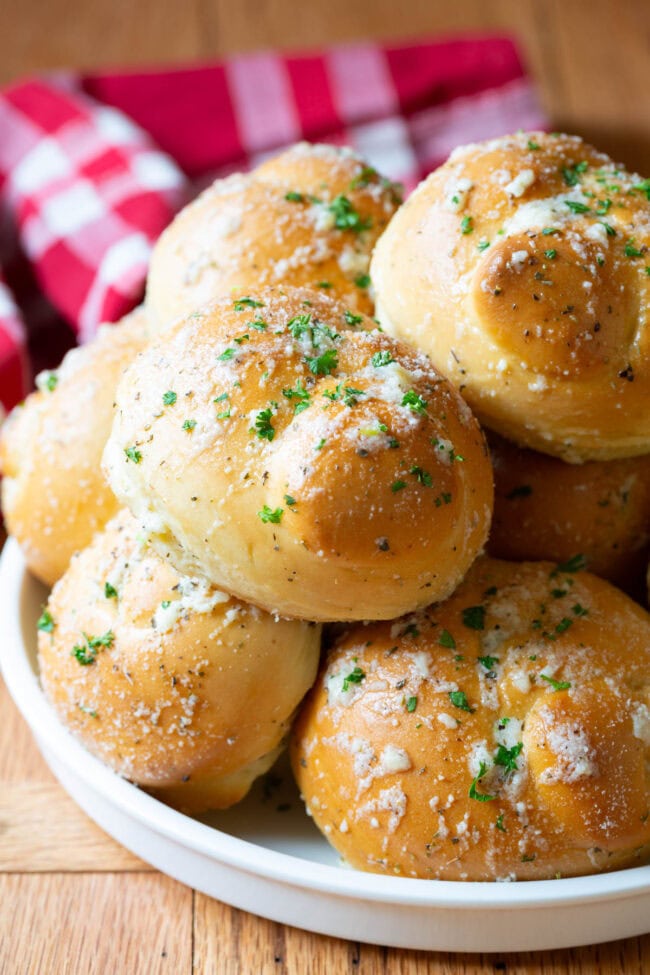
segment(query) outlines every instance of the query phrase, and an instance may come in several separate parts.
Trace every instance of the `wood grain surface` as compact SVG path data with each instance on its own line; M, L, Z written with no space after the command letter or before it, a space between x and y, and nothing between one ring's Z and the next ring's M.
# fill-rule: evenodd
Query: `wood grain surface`
M247 915L194 892L150 869L103 834L60 789L41 759L28 730L0 682L0 975L154 975L158 973L222 975L483 975L649 975L650 936L568 951L495 956L413 952L369 946L314 935ZM645 0L399 0L176 0L0 0L0 84L41 69L189 62L258 47L307 48L330 42L371 37L395 39L460 32L508 31L518 37L554 127L580 133L642 173L650 174L650 4Z

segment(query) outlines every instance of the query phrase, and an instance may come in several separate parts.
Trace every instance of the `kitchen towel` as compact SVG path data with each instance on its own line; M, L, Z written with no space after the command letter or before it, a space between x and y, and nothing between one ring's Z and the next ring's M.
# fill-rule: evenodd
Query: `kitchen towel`
M150 249L177 209L212 179L250 166L300 139L352 145L383 174L411 188L458 145L522 129L542 129L546 123L513 41L502 37L469 38L383 46L373 43L344 45L304 54L255 53L234 57L220 63L178 69L92 74L62 73L21 82L0 93L0 401L8 409L28 393L36 370L53 367L70 344L91 338L101 322L116 321L142 299Z

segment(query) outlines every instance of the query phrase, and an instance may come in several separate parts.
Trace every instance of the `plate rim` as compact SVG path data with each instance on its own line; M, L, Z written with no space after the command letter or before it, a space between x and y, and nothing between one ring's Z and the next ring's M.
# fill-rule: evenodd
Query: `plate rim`
M250 874L301 888L354 899L439 910L448 909L468 911L484 908L519 911L596 903L650 894L650 865L627 868L612 872L568 878L500 883L392 877L332 866L268 848L217 829L169 807L118 775L84 748L61 723L46 700L28 658L22 635L21 620L24 588L34 583L16 539L9 537L0 556L0 613L4 638L0 640L0 668L11 697L36 738L74 774L81 775L103 797L144 826L194 852Z

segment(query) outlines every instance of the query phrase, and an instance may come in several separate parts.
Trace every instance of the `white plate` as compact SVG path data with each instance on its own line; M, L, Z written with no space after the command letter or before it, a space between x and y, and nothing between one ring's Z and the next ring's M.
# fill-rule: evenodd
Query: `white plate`
M465 883L384 877L345 869L305 814L287 770L278 770L282 785L267 777L245 801L232 810L200 819L177 813L111 772L68 734L44 699L37 678L34 629L46 591L27 573L17 544L11 539L5 547L0 567L0 665L10 693L34 733L44 757L64 787L92 819L127 848L163 872L217 899L276 921L343 938L399 947L460 951L505 951L562 948L650 932L650 866L583 878L499 884Z

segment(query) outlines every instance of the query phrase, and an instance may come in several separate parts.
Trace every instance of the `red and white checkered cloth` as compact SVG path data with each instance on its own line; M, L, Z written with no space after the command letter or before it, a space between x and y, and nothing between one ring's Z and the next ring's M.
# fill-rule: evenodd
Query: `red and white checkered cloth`
M505 38L464 39L386 48L372 43L335 47L307 55L251 54L208 66L178 70L81 76L67 74L19 84L0 94L0 401L9 408L29 390L34 369L55 365L67 343L91 337L100 321L116 321L141 299L151 245L183 201L216 176L248 168L288 144L303 139L353 145L385 175L410 187L460 144L522 129L543 128L545 121L513 43Z

